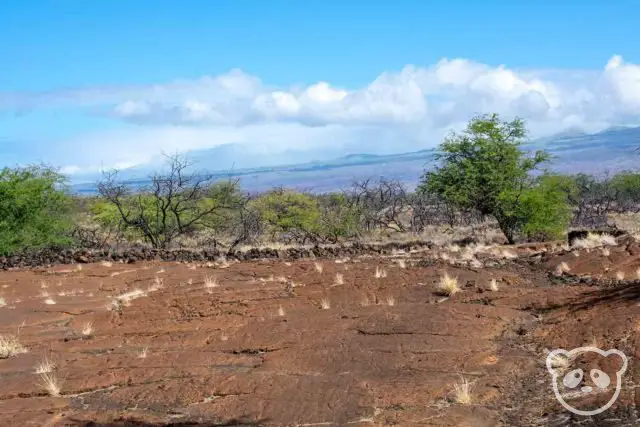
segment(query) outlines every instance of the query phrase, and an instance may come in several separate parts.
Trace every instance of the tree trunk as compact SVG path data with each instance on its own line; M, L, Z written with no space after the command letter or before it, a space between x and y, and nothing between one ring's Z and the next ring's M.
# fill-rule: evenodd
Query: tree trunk
M510 223L509 218L501 217L497 217L498 224L500 229L506 237L509 244L515 244L514 226L513 228Z

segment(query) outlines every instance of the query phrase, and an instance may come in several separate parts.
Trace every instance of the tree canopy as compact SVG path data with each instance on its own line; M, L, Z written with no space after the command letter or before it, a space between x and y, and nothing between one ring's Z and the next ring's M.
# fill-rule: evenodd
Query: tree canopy
M425 172L418 190L427 193L433 193L460 209L477 210L480 214L493 216L509 242L513 243L517 232L523 231L532 214L522 207L540 198L534 197L533 190L550 191L548 187L540 187L540 183L531 174L551 158L546 151L537 151L529 156L521 147L526 140L527 131L524 121L517 118L511 121L504 121L496 114L473 117L462 133L454 133L444 140L436 157L440 163L436 170ZM556 200L560 201L563 197L557 196ZM553 191L561 191L556 186Z

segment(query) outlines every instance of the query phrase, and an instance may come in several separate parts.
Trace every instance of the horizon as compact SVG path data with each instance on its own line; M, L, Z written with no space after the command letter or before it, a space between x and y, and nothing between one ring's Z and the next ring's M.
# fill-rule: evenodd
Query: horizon
M411 191L415 188L422 174L437 165L434 155L437 147L410 152L397 153L389 155L375 155L364 153L354 153L326 161L316 161L241 169L232 167L218 170L200 167L203 163L190 156L183 158L192 164L187 169L189 174L209 176L212 181L238 179L242 188L250 192L258 193L279 187L314 193L324 193L344 190L356 182L381 179L398 181ZM523 142L522 148L529 156L533 151L543 149L553 156L546 164L544 170L555 174L572 175L583 173L599 178L604 178L612 173L625 172L638 172L637 161L637 147L640 140L640 127L613 127L596 134L564 133L555 137ZM119 177L122 182L132 184L137 190L148 185L153 174L163 171L165 165L161 164L154 168L121 170ZM69 182L75 194L95 194L99 176L95 176L93 180Z
M78 181L103 169L153 167L162 152L209 152L207 162L249 169L328 161L352 154L392 155L434 148L450 130L460 130L474 114L497 112L506 118L520 116L527 120L532 139L568 132L596 133L615 126L640 126L640 58L632 40L632 17L640 13L640 5L624 0L611 7L600 3L538 3L535 8L509 2L427 4L411 1L366 4L330 2L299 4L251 1L189 2L189 7L168 1L128 3L118 0L102 5L77 1L31 6L13 0L6 4L0 22L7 36L0 49L6 64L0 71L0 152L5 166L41 162L58 166L69 177Z

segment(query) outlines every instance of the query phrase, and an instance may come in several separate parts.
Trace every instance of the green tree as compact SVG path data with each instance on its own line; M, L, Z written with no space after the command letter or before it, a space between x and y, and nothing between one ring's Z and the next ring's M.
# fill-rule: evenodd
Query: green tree
M320 232L323 238L335 243L341 238L350 238L358 236L362 230L361 223L361 213L358 207L354 204L349 202L344 194L332 193L320 197L321 212L322 210Z
M571 177L556 175L543 175L537 179L534 186L525 190L522 194L518 208L518 215L522 224L522 232L531 240L541 240L559 239L568 228L572 215L572 208L569 201L577 192L577 187Z
M46 247L67 245L71 244L70 231L72 224L72 207L71 200L64 188L65 181L63 176L53 169L45 166L31 166L18 168L5 168L0 171L0 254L6 255L18 252Z
M626 171L616 174L609 182L614 194L615 207L619 212L636 211L639 209L640 201L640 174Z
M304 245L308 240L317 241L321 230L321 211L318 201L309 195L283 189L275 189L259 197L254 202L267 229L274 239L277 234L288 234L291 238L301 241Z
M530 173L550 159L550 155L543 151L537 151L530 157L520 148L526 137L526 129L524 120L502 121L497 114L479 116L472 119L463 133L450 135L440 146L440 152L436 157L441 163L435 170L427 172L423 175L419 191L436 194L448 203L461 209L475 209L483 215L490 215L495 217L501 230L510 243L514 243L516 234L524 225L520 209L523 192L534 184Z

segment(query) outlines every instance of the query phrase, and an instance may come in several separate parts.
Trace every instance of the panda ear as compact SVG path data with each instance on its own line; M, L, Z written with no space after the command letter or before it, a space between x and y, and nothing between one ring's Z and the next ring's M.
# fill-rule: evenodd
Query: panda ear
M624 374L627 368L628 360L625 354L620 351L616 349L611 349L606 352L606 360L610 363L612 363L616 370L620 375Z
M570 365L571 361L571 356L569 352L563 349L557 349L550 352L547 356L546 361L546 365L549 372L553 375L558 375L560 370L565 368Z

